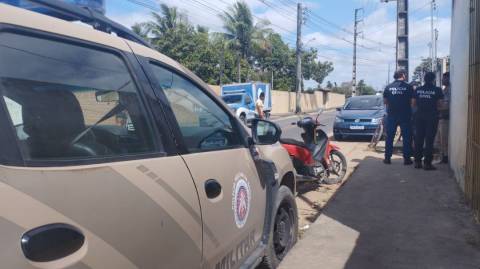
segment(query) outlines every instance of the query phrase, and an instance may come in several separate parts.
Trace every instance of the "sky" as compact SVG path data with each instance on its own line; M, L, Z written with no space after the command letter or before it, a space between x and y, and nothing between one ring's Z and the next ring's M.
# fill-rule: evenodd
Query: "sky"
M302 41L305 48L313 47L318 49L319 61L333 61L335 70L326 78L324 84L328 81L340 83L352 80L353 44L353 33L354 10L360 7L359 16L361 20L358 26L359 32L357 58L357 80L364 79L366 83L380 90L384 87L389 77L388 69L390 64L392 77L395 66L396 22L396 2L382 3L378 0L310 0L300 1L306 9L306 22L302 28ZM222 23L217 14L227 9L235 0L107 0L107 16L126 26L130 26L137 22L142 22L150 19L150 13L161 3L177 7L186 14L192 23L208 27L211 31L222 32ZM252 10L256 19L268 19L271 23L271 28L282 35L285 42L294 48L296 32L296 0L245 0ZM409 27L410 33L409 44L410 72L420 63L422 58L429 57L429 43L431 39L431 13L430 4L432 0L409 0ZM438 57L449 56L450 40L451 0L436 0L436 10L434 14L434 26L439 30L438 51ZM316 83L307 80L306 87L315 87Z

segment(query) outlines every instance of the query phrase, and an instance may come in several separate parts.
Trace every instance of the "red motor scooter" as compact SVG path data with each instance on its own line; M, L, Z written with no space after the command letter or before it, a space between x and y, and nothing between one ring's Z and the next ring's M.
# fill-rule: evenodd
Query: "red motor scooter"
M345 176L347 168L347 163L344 155L340 152L340 148L330 143L330 140L325 132L317 127L326 126L319 123L318 119L322 111L317 114L316 119L310 117L306 117L293 124L301 128L305 131L301 134L303 141L299 141L292 139L280 139L280 143L288 152L292 159L295 170L296 169L298 182L315 181L320 183L333 184L340 183Z

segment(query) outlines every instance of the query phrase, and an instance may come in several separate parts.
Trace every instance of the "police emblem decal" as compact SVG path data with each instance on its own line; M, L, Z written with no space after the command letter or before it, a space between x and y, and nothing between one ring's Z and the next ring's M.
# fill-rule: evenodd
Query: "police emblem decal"
M246 178L243 174L237 175L233 185L232 202L232 209L234 213L234 219L236 224L238 228L242 228L245 224L248 218L249 213L251 205L251 191L250 186Z

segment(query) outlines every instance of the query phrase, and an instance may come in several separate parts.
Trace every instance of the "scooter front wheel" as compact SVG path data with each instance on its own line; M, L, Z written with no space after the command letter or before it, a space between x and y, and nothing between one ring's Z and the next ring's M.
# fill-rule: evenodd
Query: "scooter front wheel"
M332 150L329 157L330 159L330 164L329 173L328 177L324 179L324 183L329 184L337 184L341 182L344 178L346 174L347 170L347 162L345 156L340 152L336 150Z

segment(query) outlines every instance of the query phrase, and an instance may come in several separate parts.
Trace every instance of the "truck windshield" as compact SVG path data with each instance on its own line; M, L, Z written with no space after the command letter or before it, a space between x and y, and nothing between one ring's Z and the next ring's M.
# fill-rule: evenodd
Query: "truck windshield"
M347 104L345 107L345 110L377 110L382 109L383 105L383 100L380 98L357 98L353 99L353 97Z
M243 102L242 101L242 95L227 95L222 97L225 103L230 104L234 104Z

